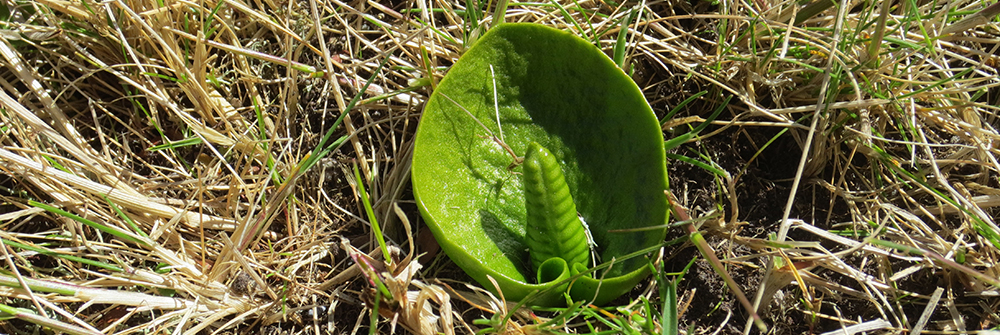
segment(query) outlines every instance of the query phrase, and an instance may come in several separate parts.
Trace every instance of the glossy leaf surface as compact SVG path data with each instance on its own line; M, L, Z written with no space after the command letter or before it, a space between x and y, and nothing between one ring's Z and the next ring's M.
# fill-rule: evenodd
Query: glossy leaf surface
M625 233L608 231L665 225L667 212L665 159L662 134L656 119L637 86L596 47L568 33L535 24L505 24L490 30L451 68L425 106L416 137L412 172L413 188L422 216L450 258L487 289L494 290L486 276L494 277L507 300L520 300L535 290L548 290L531 304L557 306L568 288L574 300L587 299L601 305L632 289L646 274L645 259L620 260L621 256L659 243L664 238L665 229ZM557 273L552 281L537 284L525 241L526 211L520 166L508 169L515 160L498 142L504 143L521 156L533 141L548 149L559 164L580 216L589 224L602 262L616 261L610 269L577 278L571 285L555 283L570 277L572 264L543 264L545 270Z

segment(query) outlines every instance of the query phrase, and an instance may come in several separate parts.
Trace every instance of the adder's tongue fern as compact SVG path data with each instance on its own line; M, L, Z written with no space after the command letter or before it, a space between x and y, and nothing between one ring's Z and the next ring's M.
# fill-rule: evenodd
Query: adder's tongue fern
M564 260L568 269L573 271L579 263L584 269L588 267L589 246L583 224L577 215L577 210L560 166L555 156L545 148L536 142L531 142L528 147L524 159L522 172L527 215L526 240L533 269L538 275L538 282L546 282L549 276L539 271L543 263L556 258Z

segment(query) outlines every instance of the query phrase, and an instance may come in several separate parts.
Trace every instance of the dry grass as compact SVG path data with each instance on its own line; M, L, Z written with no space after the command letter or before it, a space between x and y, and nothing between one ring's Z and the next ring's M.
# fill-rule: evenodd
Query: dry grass
M592 307L561 314L515 310L483 290L468 286L461 272L429 241L409 192L409 153L420 112L431 86L494 19L490 10L468 10L466 1L365 2L269 1L4 1L0 66L0 151L4 274L0 275L0 332L33 334L41 325L74 334L185 333L365 333L377 314L378 332L469 333L489 327L509 333L567 330L633 332L659 331L662 320L642 299L662 302L649 282L623 301L624 307L601 312ZM708 135L675 152L714 164L725 173L671 172L674 186L689 177L706 179L674 190L689 208L721 208L725 215L701 227L751 297L757 291L759 309L775 334L870 328L885 333L913 332L961 333L1000 326L997 288L1000 229L993 220L1000 197L998 150L998 22L982 1L842 3L830 8L763 0L751 2L641 2L618 6L602 1L511 3L503 21L541 23L577 33L612 54L622 19L639 10L626 36L626 64L659 116L700 91L710 92L682 109L670 126L697 123L727 95L736 97ZM720 281L681 281L681 326L692 333L739 333L747 329L745 313L722 288ZM359 195L365 188L394 260L388 268ZM767 154L774 142L808 155ZM754 176L769 169L793 171L786 175ZM773 194L781 202L758 202L761 193ZM382 271L383 292L369 283ZM704 313L683 311L700 304ZM341 126L333 122L349 108ZM366 182L358 185L354 167Z

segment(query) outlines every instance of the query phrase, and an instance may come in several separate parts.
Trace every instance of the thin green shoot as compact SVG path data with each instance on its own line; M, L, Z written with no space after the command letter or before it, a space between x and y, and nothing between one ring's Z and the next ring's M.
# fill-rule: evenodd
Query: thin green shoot
M55 293L68 296L74 296L80 291L78 286L45 281L35 279L27 277L22 277L30 289L35 292ZM0 274L0 286L3 286L17 288L23 288L18 278L5 274Z
M817 0L807 5L802 9L798 11L794 23L795 25L799 25L806 20L813 17L826 10L832 7L835 3L831 0Z
M491 23L491 27L494 27L500 24L504 23L507 9L508 7L509 0L498 0L493 15Z
M572 302L571 296L570 298L567 292L564 296L565 296L569 305L553 318L537 326L540 328L551 327L557 327L562 325L574 318L579 314L578 312L584 305L587 301L582 301Z
M547 321L534 327L543 331L553 331L564 326L569 326L572 321L576 319L582 319L585 323L591 334L599 334L589 319L593 319L610 328L611 333L619 334L625 331L620 324L611 321L608 319L619 319L619 317L610 313L606 310L593 305L581 305L582 301L565 308L535 308L534 311L551 312L558 312L559 314L553 318L557 322Z
M629 14L622 17L618 34L614 48L614 56L613 60L618 67L624 69L625 57L627 46L628 27L632 20L634 15L636 15L636 11L632 9Z
M166 143L154 146L147 149L147 151L154 152L163 150L168 149L173 149L190 146L198 145L203 143L201 137L190 137L182 140L176 141L169 141Z
M429 29L435 33L436 35L440 36L449 42L456 45L460 44L454 37L446 33L445 33L433 26L428 24L418 17L412 17L412 19L419 23L424 27Z
M217 28L208 28L211 27L215 17L221 8L226 2L224 1L219 1L217 5L213 9L207 17L203 27L203 34L205 38L209 38L213 35Z
M805 63L798 60L785 57L787 58L777 58L777 60L790 63L810 70L815 72L819 74L823 74L826 72L824 69Z
M725 18L719 20L715 30L716 36L716 45L722 49L720 54L727 55L731 53L734 45L726 41L727 37L730 33L728 32L729 20ZM721 70L723 62L721 58L707 66L717 71ZM720 6L721 14L728 16L730 10L729 6ZM742 36L736 41L743 40Z
M579 36L583 37L584 39L589 40L593 43L597 44L598 42L595 37L588 36L586 32L573 16L558 2L554 0L550 0L551 3L558 8L563 15L564 19L570 22L579 32Z
M692 258L681 272L676 274L667 274L664 268L655 269L657 283L662 304L661 309L660 321L661 325L661 334L666 335L679 335L679 316L677 296L677 288L678 284L691 267L695 264L696 258ZM667 279L668 275L675 275L677 278Z
M832 230L828 230L828 232L834 234L847 237L862 238L867 237L872 234L865 230L845 229L847 230L833 229Z
M183 51L183 57L181 58L184 62L185 67L191 67L190 61L192 58L191 45L190 40L181 40L182 47ZM186 13L183 17L182 25L183 31L190 31L189 22L187 14Z
M618 329L621 334L628 335L640 335L641 333L636 328L632 326L632 322L634 322L633 317L630 312L630 311L626 310L622 312L628 312L627 317L616 317L612 319L618 326Z
M885 36L884 39L887 42L900 45L903 48L907 48L915 50L919 50L923 47L921 45L914 43L910 41L897 38L893 37Z
M508 323L513 316L515 312L524 306L534 297L543 292L539 291L535 291L519 302L504 315L502 321L498 324L501 328Z
M386 264L392 264L392 260L387 248L384 237L375 214L364 186L365 182L360 173L356 162L354 165L354 173L358 188L358 192L361 198L371 226L376 239L384 256Z
M226 79L226 73L217 74L215 70L211 70L213 71L206 73L206 81L210 84L217 89L222 89L225 87L231 86L233 83Z
M902 0L908 2L908 6L904 6L909 9L911 15L906 15L915 21L911 22L918 27L921 35L925 44L926 49L922 50L924 52L928 54L932 57L937 57L938 50L935 46L937 38L930 35L925 26L924 20L930 19L930 16L924 16L917 10L921 7L913 0Z
M75 173L71 171L64 166L62 165L55 159L46 154L41 154L42 158L46 160L50 165L60 171L65 172L69 174L75 174Z
M394 299L392 294L385 285L379 275L372 267L370 260L367 255L359 251L353 251L351 258L358 264L361 269L362 275L369 280L369 282L382 296L387 297L390 301Z
M480 0L465 0L466 10L461 14L464 19L463 40L466 48L471 47L482 33L480 26L480 19L485 16Z
M431 89L432 91L436 90L437 82L434 76L434 72L433 67L431 62L431 58L425 47L421 46L419 50L421 55L422 60L422 64L424 67L425 78L429 78Z
M588 319L587 325L592 334L617 334L622 332L621 328L622 327L608 319L618 318L606 310L601 308L592 306L592 307L584 310L583 313L585 318L593 319L610 329L606 331L599 332L598 333L592 323Z
M724 102L717 107L716 109L706 120L690 131L686 133L666 141L665 142L665 150L669 151L675 148L697 136L700 132L708 127L721 113L728 105L732 97L733 96L727 96Z
M137 234L141 236L146 239L150 238L139 226L114 203L106 194L101 194L102 197L122 220L124 220L133 230Z
M729 174L715 164L706 163L696 159L681 155L670 153L666 153L666 158L680 161L688 163L710 172L718 176L723 177Z
M901 95L896 99L902 100L910 97L927 91L938 87L946 83L950 82L959 78L971 72L977 68L974 67L970 67L952 76L943 79L936 82L935 83L906 94Z
M645 315L640 317L640 320L634 320L634 316L632 321L639 321L643 328L646 334L653 334L655 331L654 316L654 310L648 298L641 296L641 298L643 305L643 310L645 313Z
M591 19L593 17L587 13L580 4L580 0L574 0L574 4L576 5L576 10L583 16L594 39L595 46L599 43L599 36L596 32Z
M277 165L272 154L272 152L269 148L269 138L267 132L267 127L265 123L265 118L261 100L260 102L256 96L251 98L251 100L257 121L258 133L258 143L256 144L260 146L262 152L266 153L266 160L265 164L274 183L280 185L283 181L281 175L277 170Z
M363 86L359 89L357 94L353 97L331 127L327 131L314 150L300 165L298 172L301 173L315 165L319 160L337 148L350 137L344 135L332 143L327 144L336 129L338 129L344 118L357 104L360 101L362 93L366 91L371 84L384 67L390 56L386 55L382 60L379 65L372 73Z
M688 97L680 103L671 109L663 118L660 122L661 126L671 119L678 113L686 106L695 100L708 93L706 89Z
M379 306L382 299L382 290L376 290L375 297L372 310L371 311L370 320L369 335L374 335L377 328L379 311L380 306ZM355 166L355 172L357 175L357 169Z
M44 255L56 257L71 261L102 268L105 269L116 272L126 272L121 267L89 259L76 256L59 253L48 249L28 245L12 241L7 239L3 239L2 243L11 247L24 250L31 251Z
M170 76L158 73L152 72L141 72L142 75L144 75L161 79L176 83L180 83L180 80L172 76Z
M120 230L119 228L110 226L103 225L69 212L46 204L31 200L27 203L31 206L37 207L61 216L69 218L73 220L84 224L98 230L112 235L126 241L145 246L149 246L144 241L128 232Z

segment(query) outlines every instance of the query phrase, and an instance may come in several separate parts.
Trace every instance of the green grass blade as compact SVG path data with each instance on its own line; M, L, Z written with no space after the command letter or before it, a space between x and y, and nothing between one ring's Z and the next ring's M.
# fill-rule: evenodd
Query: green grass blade
M669 153L665 154L668 159L672 159L677 160L691 164L719 176L726 176L726 172L715 166L690 157Z
M627 37L629 24L631 23L636 12L633 10L627 15L623 16L614 48L614 63L620 68L624 69L625 56L627 48Z
M698 135L703 130L709 126L721 113L731 100L732 96L728 96L722 104L720 104L706 120L690 131L686 133L666 141L665 142L665 150L668 151L679 146Z
M559 9L563 16L565 20L569 21L578 31L580 36L586 40L596 43L595 38L588 36L586 32L575 18L567 11L565 7L561 5L558 1L550 0L551 3Z
M168 149L173 149L183 147L198 145L203 143L201 137L190 137L182 140L176 141L170 141L166 143L154 146L147 149L147 151L154 152L163 150Z
M69 218L98 230L112 235L124 240L141 245L148 245L144 241L128 232L118 229L120 228L103 225L55 207L31 200L29 200L29 205L40 208L58 215Z
M679 335L679 326L677 304L677 297L676 292L679 279L667 280L665 271L661 269L657 273L657 282L659 285L659 289L662 302L660 319L661 327L661 334L666 335Z
M298 173L304 172L317 163L321 159L341 145L347 138L345 135L327 146L327 144L336 129L338 129L344 118L357 104L361 99L363 92L365 92L374 80L381 72L390 57L387 55L382 60L379 65L372 73L363 86L359 89L357 94L353 97L331 127L327 131L314 150L301 164Z
M491 27L494 27L502 23L504 23L507 9L508 7L509 0L499 0L496 5L493 15L491 23Z
M125 272L122 268L117 266L97 261L76 256L63 254L47 249L28 245L4 239L2 243L18 249L33 251L44 255L56 257L80 263L98 267L117 272Z
M354 173L358 186L358 192L361 198L371 226L376 239L382 251L386 263L391 265L392 261L391 256L388 251L385 240L371 204L367 193L364 186L365 183L360 174L357 164L354 164Z
M686 106L695 100L708 93L708 91L704 90L690 96L684 100L676 106L671 109L671 111L660 120L660 124L663 125L679 112Z
M102 193L102 198L106 201L119 217L128 223L131 228L139 235L147 239L150 237L138 226L138 225L115 204L110 198L103 194Z

